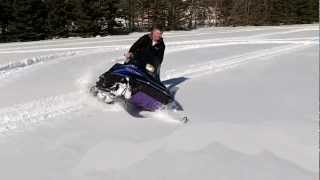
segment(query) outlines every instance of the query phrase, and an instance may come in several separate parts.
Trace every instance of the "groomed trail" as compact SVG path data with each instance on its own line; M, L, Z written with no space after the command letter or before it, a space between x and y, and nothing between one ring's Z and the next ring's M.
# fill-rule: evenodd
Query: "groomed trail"
M171 114L164 112L146 113L144 118L134 117L119 105L105 105L89 95L88 90L94 83L99 75L107 70L115 63L123 60L123 55L134 41L144 34L134 33L130 35L90 38L73 38L32 42L0 44L0 179L15 180L27 179L38 180L89 180L112 179L168 180L175 179L258 180L298 180L319 178L318 149L319 136L318 132L319 60L319 24L309 25L246 27L203 28L198 30L183 32L165 32L166 52L161 74L161 78L166 85L177 89L176 98L191 121L187 124L178 123Z

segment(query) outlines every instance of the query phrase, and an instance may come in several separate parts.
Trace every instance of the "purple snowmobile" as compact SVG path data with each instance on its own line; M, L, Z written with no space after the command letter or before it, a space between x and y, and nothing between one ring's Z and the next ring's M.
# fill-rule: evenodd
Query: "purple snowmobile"
M95 86L91 88L92 94L96 96L100 99L109 104L113 103L117 99L121 99L125 101L144 111L155 111L161 109L169 107L167 106L173 107L175 103L174 97L171 93L161 82L156 80L148 71L147 69L139 67L135 65L131 64L115 64L110 70L100 76Z

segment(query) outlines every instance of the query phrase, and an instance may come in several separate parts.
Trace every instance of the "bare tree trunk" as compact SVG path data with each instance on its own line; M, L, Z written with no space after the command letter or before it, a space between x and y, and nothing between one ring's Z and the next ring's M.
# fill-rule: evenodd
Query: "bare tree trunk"
M134 19L135 15L134 17L135 10L134 6L135 0L128 0L129 10L128 9L129 13L128 17L129 23L129 32L132 32L134 29Z

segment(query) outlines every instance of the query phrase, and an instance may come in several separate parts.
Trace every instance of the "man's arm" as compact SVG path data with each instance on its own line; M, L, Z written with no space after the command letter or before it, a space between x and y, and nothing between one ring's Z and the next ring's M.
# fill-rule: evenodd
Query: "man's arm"
M145 35L143 36L136 41L131 47L129 50L129 53L135 54L136 52L142 48L144 43L145 43L146 37L148 35Z

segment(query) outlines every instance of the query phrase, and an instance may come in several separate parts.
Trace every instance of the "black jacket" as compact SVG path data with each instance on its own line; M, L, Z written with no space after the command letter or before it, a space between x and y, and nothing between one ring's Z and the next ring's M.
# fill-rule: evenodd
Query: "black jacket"
M160 68L163 60L165 48L165 45L162 38L161 38L159 42L153 46L152 44L153 42L150 34L146 34L136 41L130 49L129 52L133 54L133 58L129 62L132 63L138 66L145 68L146 64L150 64L154 66L156 71L155 77L158 81L159 80Z

